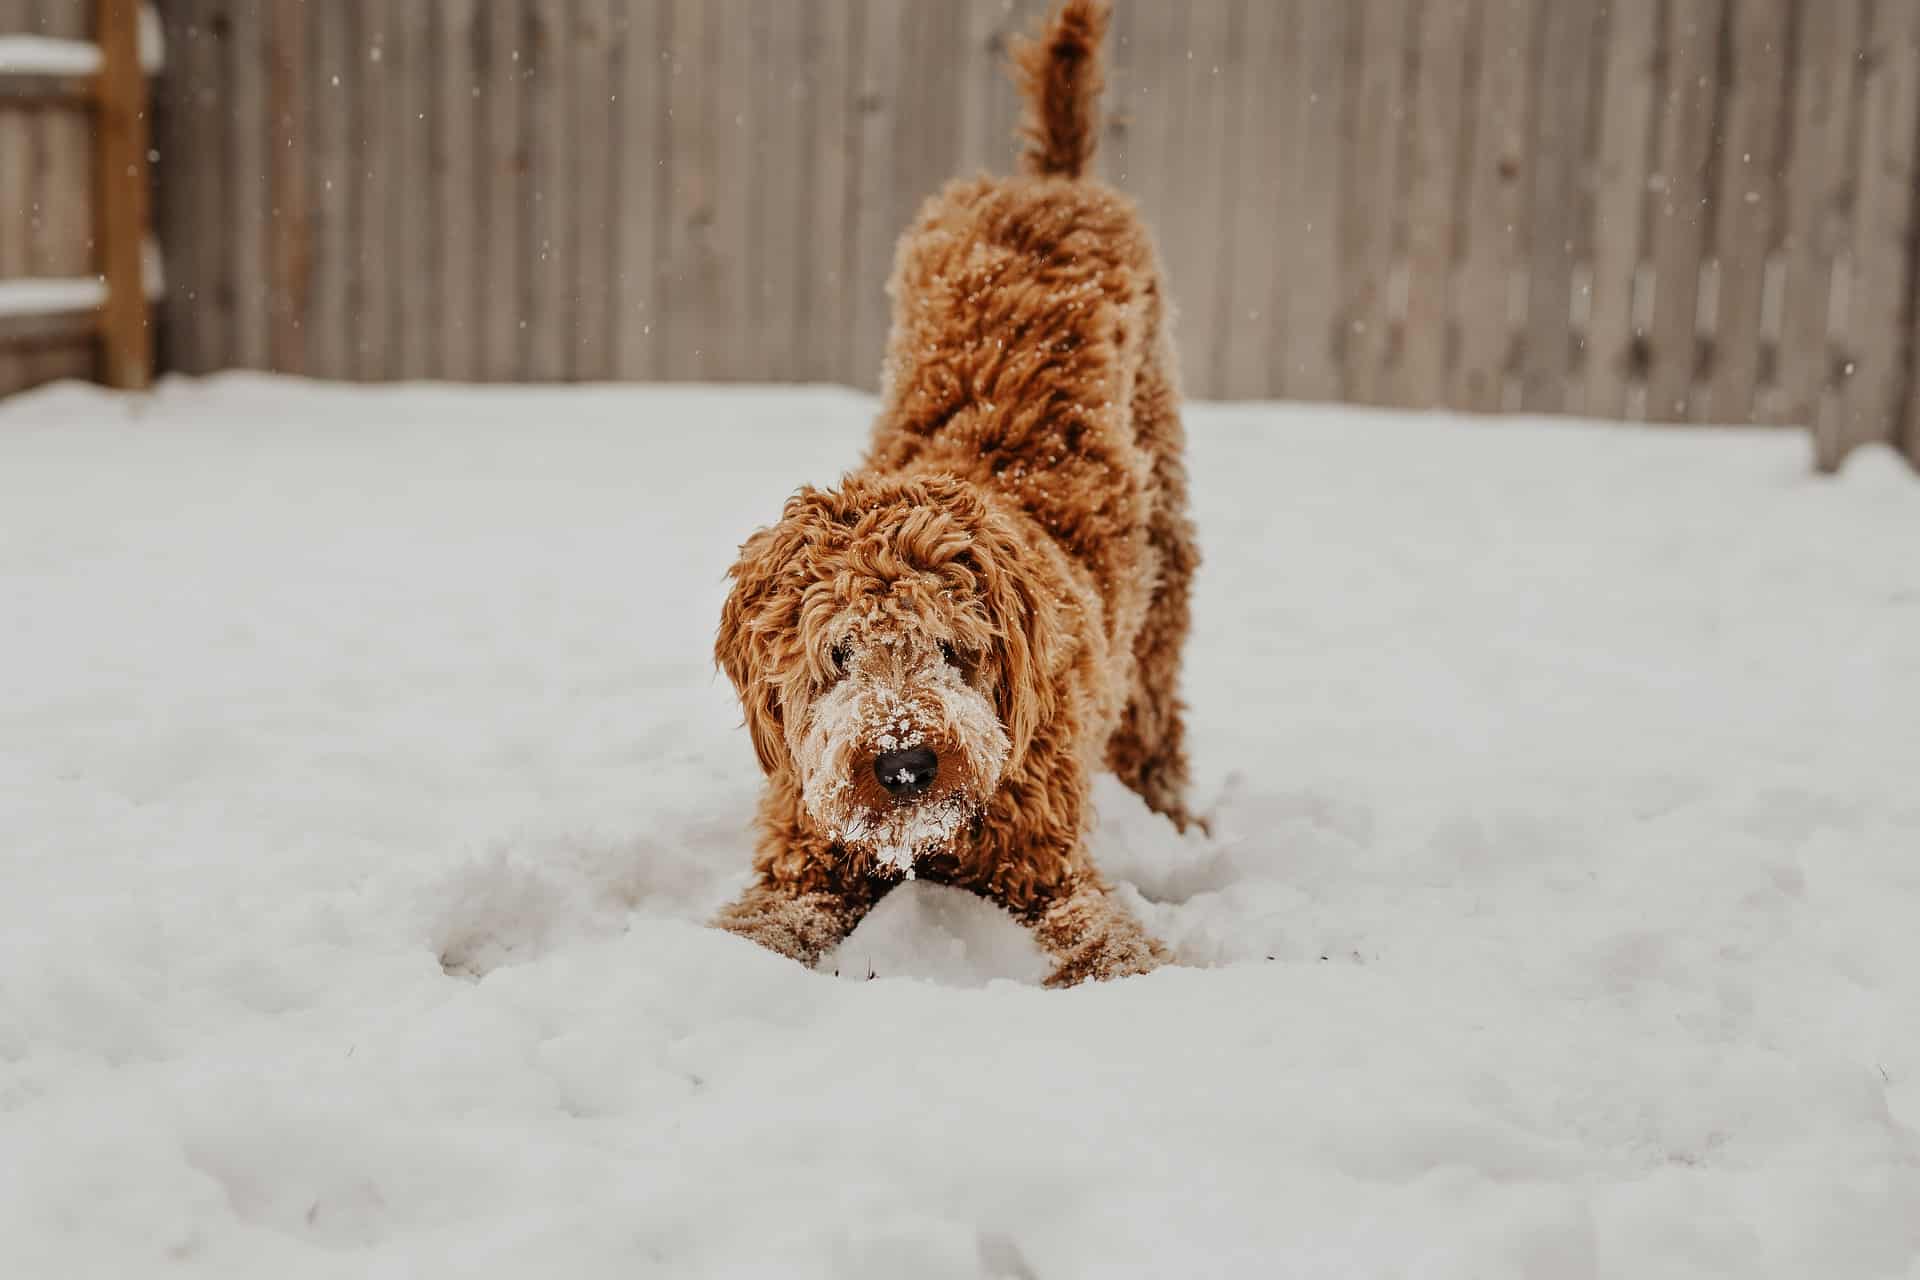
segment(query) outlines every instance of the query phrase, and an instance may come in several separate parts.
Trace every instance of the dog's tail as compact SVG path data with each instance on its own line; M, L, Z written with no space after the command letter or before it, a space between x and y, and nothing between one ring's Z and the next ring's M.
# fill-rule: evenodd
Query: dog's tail
M1105 83L1099 49L1109 21L1108 0L1062 0L1038 36L1018 41L1012 51L1012 71L1026 102L1021 134L1027 144L1020 160L1027 174L1079 177L1091 159L1097 142L1097 102Z

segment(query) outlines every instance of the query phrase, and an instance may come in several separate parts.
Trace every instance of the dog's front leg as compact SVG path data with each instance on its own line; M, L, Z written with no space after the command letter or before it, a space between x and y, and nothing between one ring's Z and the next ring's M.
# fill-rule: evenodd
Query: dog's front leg
M1057 966L1044 985L1062 988L1090 980L1105 980L1149 972L1168 961L1166 950L1097 879L1081 878L1039 906L1033 915L1035 937Z
M872 894L806 891L760 878L714 918L713 926L747 939L809 967L848 936L870 910L875 899Z

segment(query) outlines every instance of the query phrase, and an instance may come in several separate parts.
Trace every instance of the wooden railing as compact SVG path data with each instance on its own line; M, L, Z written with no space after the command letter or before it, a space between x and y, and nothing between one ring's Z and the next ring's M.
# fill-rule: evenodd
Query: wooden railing
M148 295L158 276L148 265L150 125L138 0L57 0L34 11L17 0L0 0L0 393L58 376L96 376L115 387L142 388L152 378L154 345ZM148 67L158 68L158 21L148 16Z

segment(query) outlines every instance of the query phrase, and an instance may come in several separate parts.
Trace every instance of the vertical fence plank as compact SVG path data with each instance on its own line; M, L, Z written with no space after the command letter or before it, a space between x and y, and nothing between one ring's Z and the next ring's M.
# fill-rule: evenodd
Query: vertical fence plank
M854 298L852 198L857 180L855 132L858 127L858 85L852 68L858 31L854 7L838 0L812 0L808 7L806 80L810 87L811 139L804 178L809 184L812 241L808 254L808 311L802 344L802 376L810 380L856 382L860 377L851 366L848 345Z
M152 83L150 155L152 159L151 196L154 236L165 252L164 266L168 288L156 307L155 372L178 367L177 331L186 309L179 301L192 284L191 278L183 279L182 266L191 239L190 212L192 168L183 161L177 176L173 171L173 140L179 133L179 122L191 112L191 93L180 74L184 52L187 15L178 4L161 11L161 41L167 48L168 72ZM0 220L0 236L5 234Z
M1583 413L1601 418L1626 417L1629 389L1636 376L1635 348L1644 336L1634 328L1634 283L1644 256L1648 169L1657 91L1656 66L1662 35L1659 0L1607 0L1592 231L1591 293L1586 334Z
M1275 243L1275 264L1265 279L1267 321L1267 395L1302 395L1294 366L1299 353L1311 345L1311 334L1294 332L1294 325L1314 322L1293 300L1303 284L1295 277L1301 263L1297 240L1313 214L1304 176L1308 155L1308 131L1314 124L1308 101L1313 94L1308 75L1309 27L1314 27L1315 0L1286 0L1281 7L1281 75L1276 78L1275 131L1260 162L1280 172L1273 192L1266 235ZM1166 150L1179 150L1182 141L1176 128L1164 141ZM1178 328L1173 335L1176 348L1188 349L1187 334ZM1163 200L1180 201L1179 186L1169 186Z
M1907 0L1880 0L1871 7L1870 27L1859 64L1863 74L1858 200L1853 231L1853 265L1847 322L1847 346L1853 367L1845 388L1844 450L1865 442L1895 442L1908 384L1906 336L1908 328L1915 185L1915 127L1920 108L1920 7Z
M659 0L632 0L615 8L622 127L615 245L618 291L614 300L612 357L616 377L640 381L660 376L660 337L657 308L659 250L668 181L665 147L668 67L663 8Z
M1261 0L1242 4L1238 37L1245 52L1235 75L1237 103L1229 146L1221 162L1234 174L1233 196L1221 248L1233 257L1219 280L1225 307L1213 384L1216 394L1233 399L1268 395L1280 338L1276 327L1277 269L1284 256L1279 237L1273 234L1273 217L1286 176L1275 161L1274 138L1283 134L1282 116L1289 104L1284 85L1273 72L1283 64L1287 34L1283 6Z
M1395 403L1410 407L1431 407L1441 402L1447 382L1449 295L1453 261L1454 199L1461 120L1460 108L1469 30L1466 6L1446 0L1429 0L1418 9L1411 107L1411 137L1406 178L1407 311L1394 395Z
M228 154L228 104L224 96L225 44L230 30L224 0L183 0L174 11L186 17L175 39L169 39L176 75L185 87L188 107L170 125L170 170L182 182L193 165L178 257L186 272L187 288L169 291L168 330L178 334L173 353L183 371L203 374L230 364L233 300L229 249L233 236Z
M710 46L713 97L711 105L715 157L712 237L715 293L712 297L714 328L702 377L713 381L752 378L759 356L753 310L763 246L752 241L748 213L759 197L753 142L754 122L764 96L756 54L760 51L752 33L759 7L756 0L713 0L714 18L719 23Z
M1340 191L1344 168L1340 129L1349 20L1349 7L1313 1L1299 9L1297 66L1301 77L1300 115L1297 223L1279 229L1293 253L1283 286L1287 348L1283 384L1289 397L1330 402L1340 395L1340 370L1335 342L1340 310Z
M904 0L866 0L861 17L861 45L856 73L856 160L854 194L848 220L853 225L850 336L847 356L850 381L870 389L881 369L888 314L884 285L890 268L892 242L899 229L891 224L891 197L894 184L892 134L897 108L893 70L897 64L904 19Z
M0 189L13 193L0 208L0 279L22 277L31 275L31 228L35 212L32 138L30 113L14 108L0 108ZM0 18L5 18L5 11L0 9Z
M1514 335L1510 312L1511 285L1520 262L1529 152L1529 64L1535 0L1482 0L1475 25L1476 74L1469 107L1471 121L1460 234L1462 241L1453 294L1453 312L1458 333L1458 347L1449 386L1448 404L1476 412L1494 412L1502 408L1505 372L1513 353Z
M1178 201L1174 196L1175 154L1181 130L1181 109L1188 16L1184 6L1157 6L1135 14L1132 39L1137 58L1129 89L1129 178L1136 201L1159 239L1163 267L1167 272L1170 298L1178 309L1182 292L1177 270L1174 220L1178 215Z
M959 96L958 79L951 52L962 36L961 7L910 0L904 7L901 41L893 56L895 113L891 138L891 211L884 226L876 228L891 263L894 244L917 216L925 201L953 178L957 160L958 139L950 125Z
M434 243L440 233L432 217L434 186L431 145L435 59L432 47L432 23L438 0L431 5L405 0L391 8L381 68L389 86L383 150L390 159L389 198L387 211L388 289L385 306L392 318L386 377L411 380L428 377L434 369L439 288Z
M200 111L189 145L221 157L217 171L203 183L195 233L204 270L202 294L196 306L198 327L204 345L201 372L215 371L235 364L236 292L232 247L238 238L236 211L240 202L232 156L237 134L225 92L232 34L229 0L194 0L200 20L202 53Z
M721 216L716 222L716 234L727 264L725 305L728 317L724 379L765 380L768 375L770 331L763 306L769 297L772 260L781 251L761 234L768 192L768 138L773 96L767 59L770 54L772 11L750 0L723 7L721 100L717 109L722 147Z
M1839 415L1829 403L1834 361L1830 310L1834 273L1848 234L1852 192L1849 158L1852 147L1854 67L1859 36L1857 4L1839 4L1823 15L1803 0L1795 33L1793 77L1793 115L1786 168L1786 264L1779 374L1781 419L1814 432L1816 457L1823 470L1838 464L1841 450Z
M1108 90L1103 103L1104 126L1099 171L1107 182L1123 191L1131 190L1128 174L1133 136L1133 122L1130 109L1129 87L1138 74L1137 11L1134 6L1122 4L1113 8L1107 41ZM1014 143L1008 140L1005 165L1010 170Z
M577 72L567 0L528 0L522 42L525 147L528 170L523 256L527 271L527 323L523 338L527 378L538 382L564 379L569 365L569 318L575 245L570 218L573 204L571 163L580 139L568 134L568 79Z
M1661 104L1660 147L1652 223L1654 295L1648 376L1647 417L1660 420L1685 420L1698 358L1698 284L1702 252L1711 211L1707 182L1714 126L1714 89L1722 0L1702 0L1698 3L1670 3L1667 13L1666 47L1667 63Z
M710 69L708 7L697 0L674 0L669 27L670 73L668 105L671 182L663 281L664 376L675 380L701 377L715 326L712 321L714 282L712 239L716 177L709 100Z
M98 121L100 161L121 184L126 208L116 212L113 197L103 196L100 218L111 245L103 247L102 265L110 291L118 287L126 303L128 330L138 316L138 333L115 338L116 304L108 304L100 372L111 386L122 380L112 365L120 360L139 364L138 386L150 386L158 370L159 295L165 280L152 256L159 250L153 168L157 135L156 76L149 76L141 56L152 40L164 40L158 16L137 3L115 4L111 15L96 10L96 26L104 32L102 102ZM114 155L116 125L112 105L117 101L134 105L132 117L120 142L126 153ZM124 234L111 229L117 220L128 224Z
M311 161L312 287L304 323L309 374L329 378L350 378L355 364L349 335L354 326L352 284L357 272L357 248L353 242L353 205L360 172L357 160L355 116L356 17L348 3L307 6L308 38L314 53L308 96L313 153Z
M357 115L353 153L357 162L352 239L356 264L349 304L354 377L376 382L390 377L393 311L391 291L402 263L389 250L394 180L394 93L391 58L393 51L392 22L396 0L363 0L356 8L361 19L352 51L356 71Z
M307 42L307 9L302 0L273 0L268 17L269 118L267 122L271 234L269 365L294 374L308 371L305 324L311 280L312 240L308 170L312 150L307 133L307 82L310 54Z
M220 83L225 91L215 109L225 116L231 139L230 164L232 236L225 241L233 298L233 331L225 362L248 369L266 369L270 363L270 184L267 146L268 84L268 24L265 6L255 0L236 0L229 8L230 36L224 43L225 63Z
M1189 8L1187 33L1187 73L1181 96L1181 117L1190 138L1211 138L1211 146L1185 146L1175 155L1181 175L1177 180L1196 232L1196 252L1188 257L1186 291L1189 298L1182 339L1190 354L1185 365L1189 395L1219 396L1219 349L1229 331L1229 273L1238 269L1257 272L1260 249L1248 248L1248 261L1232 262L1224 242L1234 223L1228 201L1235 177L1219 158L1219 145L1231 135L1231 97L1245 55L1241 47L1244 5L1236 0L1206 0Z
M1572 351L1571 322L1572 278L1590 99L1589 75L1595 24L1593 13L1582 5L1549 4L1539 28L1539 85L1535 93L1528 237L1529 260L1522 367L1522 408L1537 412L1558 412L1566 405Z
M750 211L754 217L750 239L762 249L753 316L759 335L755 377L792 382L803 377L802 338L806 325L807 261L816 241L807 186L809 106L806 83L806 15L800 4L770 6L757 14L756 36L760 38L761 108L756 114L755 162L759 189Z
M615 220L612 202L623 157L618 146L618 94L614 83L613 0L574 0L571 40L567 41L569 146L572 162L572 225L571 342L566 376L576 380L606 380L612 376L611 338L614 274L612 239Z
M1692 413L1696 421L1745 422L1752 418L1760 373L1762 291L1780 205L1780 175L1786 119L1784 70L1790 0L1743 0L1729 8L1730 64L1720 142L1720 166L1715 237L1718 285L1709 394L1699 397Z
M484 258L485 329L484 333L485 377L491 380L517 380L525 376L521 342L526 319L522 285L526 272L523 231L527 166L521 119L523 66L522 15L519 0L485 0L486 21L480 70L484 109L482 187L485 195Z
M1343 298L1340 320L1343 395L1364 404L1390 401L1393 322L1390 299L1401 199L1402 139L1406 121L1404 71L1408 62L1407 42L1413 26L1407 0L1359 0L1349 52L1350 86L1347 182L1342 189L1342 262Z
M957 103L959 144L955 166L955 176L970 176L976 172L1005 173L1013 170L1019 112L1017 97L1008 72L1008 54L1012 40L1031 31L1037 19L1047 8L1046 0L981 0L965 5L961 37L964 59L956 65L959 98ZM1108 64L1110 83L1117 86L1117 27L1123 11L1115 10L1116 30L1109 35ZM1099 155L1096 166L1112 157Z
M1011 32L1009 21L1014 0L979 0L964 6L961 41L957 50L960 84L955 123L959 172L963 174L989 169L997 158L990 137L992 130L992 78L1001 60L1001 52Z
M1308 152L1309 98L1306 45L1312 0L1284 0L1278 5L1279 41L1275 82L1268 87L1274 100L1268 115L1273 132L1253 163L1278 175L1269 185L1264 235L1273 243L1273 268L1257 281L1266 288L1262 306L1267 316L1265 389L1257 395L1294 395L1294 356L1310 339L1291 330L1299 315L1291 300L1300 283L1293 275L1300 263L1298 236L1311 215L1302 176ZM1179 350L1188 346L1186 333L1176 327L1172 341ZM1178 186L1170 186L1166 193L1153 192L1163 200L1179 201ZM1179 131L1163 139L1166 150L1179 149Z
M1126 189L1155 233L1171 309L1175 350L1187 352L1185 309L1189 301L1184 278L1187 256L1194 252L1175 187L1175 157L1181 134L1180 110L1187 44L1186 5L1141 6L1130 13L1130 73L1115 101L1115 109L1124 113L1127 122Z
M862 239L871 238L882 282L890 275L898 239L911 223L926 198L951 176L958 141L942 124L957 96L949 51L959 39L959 7L905 0L892 18L897 41L888 52L878 81L888 102L885 171L890 177L871 221L862 209ZM875 314L878 331L871 335L872 351L882 350L891 313L890 298ZM878 54L872 39L883 27L868 30L868 57ZM869 8L869 23L881 14L881 5Z
M1225 217L1224 182L1227 167L1221 164L1215 145L1194 145L1194 139L1220 140L1226 136L1227 76L1234 15L1231 0L1190 0L1179 97L1182 143L1171 154L1174 190L1182 193L1168 234L1176 240L1180 273L1173 288L1182 301L1179 340L1187 356L1183 366L1189 395L1216 396L1217 338L1223 315L1218 301L1224 285L1222 247Z
M478 266L482 242L478 206L483 197L475 168L480 134L474 118L483 107L477 53L484 0L441 0L435 54L433 111L437 204L433 245L440 283L437 322L439 351L435 374L444 379L468 382L481 376L480 328L482 272Z

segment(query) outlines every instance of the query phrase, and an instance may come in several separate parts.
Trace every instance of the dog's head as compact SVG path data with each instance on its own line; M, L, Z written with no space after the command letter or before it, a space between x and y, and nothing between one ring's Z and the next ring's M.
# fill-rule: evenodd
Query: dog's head
M980 810L1055 710L1052 676L1061 660L1060 603L1046 590L1014 527L961 481L945 477L884 480L855 476L836 491L803 489L788 502L778 523L755 534L742 548L718 632L715 655L739 693L760 763L769 774L791 771L812 821L842 847L905 870L916 856L938 850Z

